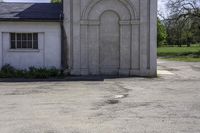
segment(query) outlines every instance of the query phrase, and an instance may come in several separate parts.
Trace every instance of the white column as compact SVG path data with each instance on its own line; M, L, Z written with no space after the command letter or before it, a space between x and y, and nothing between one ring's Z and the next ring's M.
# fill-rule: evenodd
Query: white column
M147 76L148 74L147 67L148 69L148 53L149 37L149 25L148 20L149 22L148 18L149 14L149 8L148 1L150 0L140 0L140 76Z
M98 75L99 73L99 30L100 22L98 21L89 21L88 34L88 50L89 56L88 54L89 60L89 74L94 75Z
M139 43L140 37L140 27L139 23L140 24L139 20L132 20L131 22L132 32L132 36L131 51L131 75L134 76L139 76L140 74L140 41Z
M87 31L88 26L88 22L86 21L81 21L81 75L87 75L89 74L88 67L88 43L87 39L88 29Z
M157 0L150 0L150 76L156 76L157 74Z
M131 28L130 21L120 21L120 66L119 75L124 75L128 76L130 75L131 61Z
M81 18L80 9L80 0L73 0L73 34L72 32L73 36L73 67L72 74L75 75L81 75L81 57L80 59L81 55L80 38L80 16Z

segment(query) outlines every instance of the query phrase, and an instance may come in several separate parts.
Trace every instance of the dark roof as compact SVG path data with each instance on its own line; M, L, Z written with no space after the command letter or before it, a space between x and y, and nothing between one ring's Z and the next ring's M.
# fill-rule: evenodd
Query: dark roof
M8 3L0 2L0 21L11 21L9 20L16 21L14 20L19 21L58 21L62 19L62 4L44 3Z

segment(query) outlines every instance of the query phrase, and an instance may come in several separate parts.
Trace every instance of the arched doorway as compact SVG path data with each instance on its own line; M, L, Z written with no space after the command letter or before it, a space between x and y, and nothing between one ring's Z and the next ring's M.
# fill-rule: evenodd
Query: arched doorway
M113 75L124 74L129 75L131 67L131 59L132 41L133 37L132 39L133 32L138 29L133 27L134 23L135 15L133 7L129 0L93 0L87 7L83 12L82 16L81 25L81 67L81 72L85 74L94 75Z
M120 38L119 19L118 14L113 11L106 11L101 15L100 20L100 60L100 74L105 75L117 75L119 71L120 61Z

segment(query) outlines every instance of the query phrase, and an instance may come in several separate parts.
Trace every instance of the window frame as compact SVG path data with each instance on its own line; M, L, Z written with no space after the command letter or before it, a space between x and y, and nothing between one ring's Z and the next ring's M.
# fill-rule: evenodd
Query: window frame
M39 49L39 33L33 32L11 32L9 33L10 37L10 47L9 45L10 51L38 51ZM34 38L34 35L36 35L36 38ZM30 36L31 33L31 38Z

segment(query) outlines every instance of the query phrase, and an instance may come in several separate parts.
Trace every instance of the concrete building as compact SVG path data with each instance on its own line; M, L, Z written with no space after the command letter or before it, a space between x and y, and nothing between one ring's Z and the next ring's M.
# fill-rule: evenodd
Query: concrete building
M156 76L156 55L157 17L157 0L63 0L63 8L57 16L56 19L47 19L48 17L40 19L31 18L31 20L17 18L18 22L13 22L12 19L3 22L2 16L0 15L0 35L0 44L2 53L0 59L2 59L1 66L8 63L18 68L26 68L29 66L40 66L45 67L54 66L58 68L68 69L69 72L73 75L114 75L137 76ZM34 33L38 33L38 46L36 50L28 49L24 50L19 48L13 49L11 48L12 36L19 36L10 33L31 33L35 35ZM49 4L49 8L52 6L56 4ZM47 13L41 11L41 15ZM39 9L41 7L34 5ZM48 14L51 14L50 8ZM32 61L28 59L32 57Z

